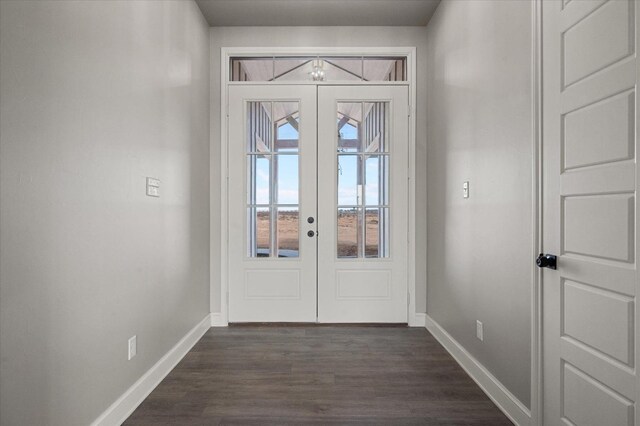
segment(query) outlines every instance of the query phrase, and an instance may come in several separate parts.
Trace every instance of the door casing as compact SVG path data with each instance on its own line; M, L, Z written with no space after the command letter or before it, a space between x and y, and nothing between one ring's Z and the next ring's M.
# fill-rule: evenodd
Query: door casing
M415 195L416 188L415 179L415 167L416 137L415 132L416 126L415 107L417 99L416 84L416 47L322 47L276 48L244 47L240 48L224 47L221 51L221 101L220 105L221 117L220 139L221 143L220 168L220 197L221 203L220 240L221 266L219 273L220 285L220 313L212 313L212 326L228 326L229 281L227 248L228 244L228 180L229 172L228 149L228 86L233 85L267 85L271 84L280 85L284 84L305 85L387 85L409 86L409 149L407 162L409 170L408 193L408 233L407 286L408 316L407 321L409 326L424 326L424 318L419 318L415 311ZM229 61L231 57L248 56L288 56L304 55L385 56L407 57L407 81L397 82L317 82L312 81L296 82L230 82Z

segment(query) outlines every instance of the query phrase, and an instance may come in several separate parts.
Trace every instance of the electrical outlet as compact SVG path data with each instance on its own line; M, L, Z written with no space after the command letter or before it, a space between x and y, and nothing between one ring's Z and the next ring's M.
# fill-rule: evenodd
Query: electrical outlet
M481 321L477 320L476 323L476 335L479 340L483 341L483 324Z
M128 360L130 360L137 355L137 336L135 335L129 339L128 342Z

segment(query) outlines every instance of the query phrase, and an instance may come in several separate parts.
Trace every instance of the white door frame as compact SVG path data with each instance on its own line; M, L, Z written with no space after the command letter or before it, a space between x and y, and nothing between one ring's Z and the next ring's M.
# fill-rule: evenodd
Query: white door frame
M531 65L532 161L532 228L531 265L532 271L531 294L531 377L530 382L531 396L530 404L531 426L542 425L543 414L542 397L542 334L542 275L539 269L535 264L534 258L542 249L542 210L543 206L542 201L542 107L542 0L531 0L531 25Z
M228 326L228 296L229 292L228 271L228 150L228 89L230 85L272 84L281 85L285 84L312 85L403 85L409 87L409 154L407 160L409 173L408 190L408 257L407 262L408 316L407 321L409 326L424 326L424 321L418 320L415 310L415 193L416 186L415 179L416 127L415 107L417 102L416 79L416 47L284 47L280 48L250 47L222 47L221 52L221 67L220 134L221 148L220 163L221 227L220 250L221 255L220 278L220 314L214 316L215 326ZM300 82L230 82L229 63L231 57L252 56L289 56L307 55L312 56L334 55L339 56L385 56L406 57L407 65L407 81L397 82L316 82L312 81Z

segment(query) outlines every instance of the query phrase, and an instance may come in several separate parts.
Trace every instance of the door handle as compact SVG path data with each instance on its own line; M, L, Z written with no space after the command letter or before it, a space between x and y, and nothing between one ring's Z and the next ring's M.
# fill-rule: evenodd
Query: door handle
M314 218L312 217L308 217L307 220L308 223L310 224L314 223Z
M311 230L307 232L308 237L314 237L315 233L313 230Z
M556 255L546 254L540 253L536 260L536 265L541 268L547 268L555 270L557 269L557 257Z

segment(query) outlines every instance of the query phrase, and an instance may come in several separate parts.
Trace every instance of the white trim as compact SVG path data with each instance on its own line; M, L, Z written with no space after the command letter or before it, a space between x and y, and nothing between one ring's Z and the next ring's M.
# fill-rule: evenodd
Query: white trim
M228 263L229 259L227 254L229 238L228 229L228 136L227 132L228 124L228 94L229 68L228 63L229 53L226 48L221 48L221 59L220 64L221 68L220 97L220 199L221 206L220 215L221 224L220 235L220 313L222 322L228 322ZM211 144L215 143L212 139Z
M123 423L144 400L182 359L200 339L210 327L211 322L210 313L192 329L172 348L154 365L127 390L91 424L97 426L119 425Z
M532 58L531 62L532 80L531 92L532 98L532 229L531 265L532 271L531 296L531 419L531 426L541 425L543 417L542 404L542 275L533 260L542 250L542 194L542 83L542 20L542 0L532 0Z
M224 327L228 326L228 322L224 319L222 313L211 313L211 327Z
M519 426L527 426L531 425L531 414L524 404L520 401L494 376L476 359L468 352L450 335L428 315L426 315L426 328L444 347L467 373L506 416L515 424Z
M354 55L365 56L403 56L407 58L407 82L393 82L363 83L367 84L404 85L409 87L410 110L409 123L409 149L408 162L409 176L408 189L409 193L408 204L408 257L407 261L408 275L407 287L409 304L407 311L407 323L412 324L415 320L416 301L415 260L415 194L416 188L415 175L416 139L417 70L416 47L393 47L222 47L220 61L221 90L220 103L220 179L221 225L220 251L221 255L220 274L220 327L228 324L228 226L228 121L228 85L280 84L284 82L230 82L229 61L230 57L247 56L274 56L321 55L350 56ZM323 84L340 85L340 82L285 82L284 84ZM362 82L349 82L348 85L362 85ZM211 144L217 142L212 139Z
M407 273L407 290L409 295L408 318L409 325L416 313L416 278L415 269L416 245L415 240L416 232L415 219L416 215L415 208L416 203L415 199L416 195L416 168L415 159L417 158L416 147L416 118L417 96L417 68L416 53L417 49L413 47L406 53L407 61L407 79L409 83L409 97L410 101L409 110L409 132L408 165L409 176L408 185L408 233L407 242L408 246Z
M333 55L338 56L405 56L415 52L415 47L398 46L378 47L338 47L334 46L332 47L222 47L222 51L228 53L227 57L258 56L298 56L302 55L315 56Z
M300 81L288 80L286 81L244 81L228 82L228 86L267 86L271 85L282 86L292 85L301 86L362 86L360 85L369 86L409 86L408 81Z
M414 313L412 316L410 313L410 316L408 324L409 327L425 327L426 325L426 318L427 314L425 313Z

